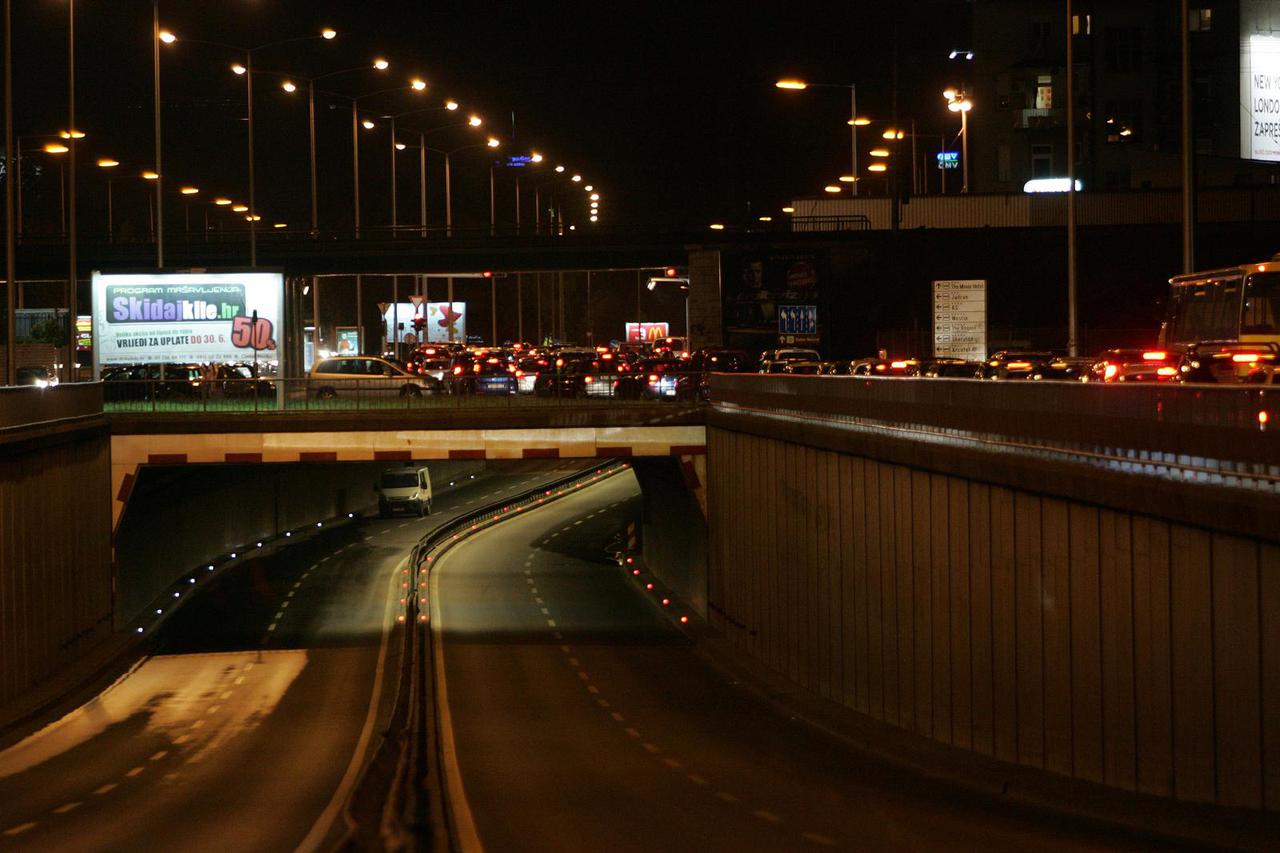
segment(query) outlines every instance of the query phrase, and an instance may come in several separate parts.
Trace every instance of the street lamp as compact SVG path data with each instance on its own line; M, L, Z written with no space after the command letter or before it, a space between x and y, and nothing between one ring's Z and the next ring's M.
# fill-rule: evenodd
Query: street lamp
M451 162L451 156L463 151L486 147L495 149L500 143L496 138L490 137L483 143L473 143L447 150L432 147L428 149L444 156L444 165L446 208L446 237L451 238L453 233L452 226ZM473 115L464 123L445 125L423 133L420 137L424 146L426 137L436 133L442 132L462 127L479 128L484 122L477 116Z
M107 203L107 218L108 242L114 242L113 203L113 170L120 165L119 161L109 158L100 158L97 162L97 166L102 169L106 175Z
M333 41L338 33L333 28L323 28L318 35L297 37L269 42L249 47L237 46L219 42L191 39L191 43L221 48L244 54L244 61L232 63L231 70L235 75L245 77L247 112L247 143L249 206L252 212L249 218L250 267L257 267L256 229L254 225L256 213L256 162L254 144L254 119L253 60L255 55L266 49L318 40ZM159 89L158 52L156 63L157 137L157 169L159 172L159 120L158 115ZM157 42L161 40L157 16L156 33Z
M969 165L967 123L967 116L972 107L972 102L963 90L948 89L942 94L948 103L948 109L953 112L957 112L961 115L962 159L963 174L962 183L962 192L969 193Z
M775 82L775 87L783 90L802 91L812 87L821 88L847 88L850 93L850 117L848 121L851 133L851 172L855 179L852 188L852 194L856 196L858 192L858 183L857 128L860 124L858 117L857 105L856 84L813 83L795 79L782 79Z

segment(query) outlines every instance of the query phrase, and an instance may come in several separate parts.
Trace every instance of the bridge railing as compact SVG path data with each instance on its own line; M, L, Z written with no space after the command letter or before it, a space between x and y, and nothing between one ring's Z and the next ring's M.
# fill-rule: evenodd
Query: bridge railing
M945 379L735 375L716 374L710 379L710 393L716 408L745 410L778 416L860 425L892 426L951 438L962 437L998 442L1018 448L1067 449L1120 460L1242 472L1280 484L1280 431L1274 423L1280 415L1280 391L1241 386L1015 382Z
M667 403L691 404L704 401L706 389L703 375L695 373L665 374L661 376L639 375L596 377L565 377L541 384L523 382L518 392L487 388L470 377L442 381L429 377L410 377L351 379L275 379L193 380L188 379L106 380L97 386L107 412L139 414L245 413L249 414L407 410L418 411L446 410L541 409L568 406L651 407Z

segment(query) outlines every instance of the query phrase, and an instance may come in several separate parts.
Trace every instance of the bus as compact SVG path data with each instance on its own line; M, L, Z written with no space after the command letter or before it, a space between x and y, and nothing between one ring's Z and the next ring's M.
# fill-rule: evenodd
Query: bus
M1271 261L1178 276L1171 279L1166 318L1160 328L1159 347L1184 348L1203 342L1280 345L1280 254Z

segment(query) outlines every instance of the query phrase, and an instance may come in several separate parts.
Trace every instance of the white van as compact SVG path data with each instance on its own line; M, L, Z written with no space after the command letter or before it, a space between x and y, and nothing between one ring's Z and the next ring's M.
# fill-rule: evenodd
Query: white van
M432 485L428 467L409 465L384 471L375 490L379 495L379 508L381 517L389 517L398 510L414 511L420 518L431 512L432 498Z

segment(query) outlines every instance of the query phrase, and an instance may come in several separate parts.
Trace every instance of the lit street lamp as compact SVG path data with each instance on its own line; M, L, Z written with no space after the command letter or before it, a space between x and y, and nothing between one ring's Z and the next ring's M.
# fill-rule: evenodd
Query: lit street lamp
M108 242L114 242L113 201L113 193L112 186L113 174L112 170L120 165L119 161L109 158L100 158L97 162L97 166L102 169L106 175L107 220Z
M776 81L775 86L780 89L794 91L802 91L809 88L847 88L850 93L850 117L848 121L851 133L851 173L854 178L851 191L854 196L858 195L858 184L857 127L862 125L858 118L857 105L856 84L812 83L795 79L785 79Z
M962 192L969 193L969 164L967 124L967 116L972 107L972 102L963 91L954 89L947 89L943 94L948 103L948 109L953 112L957 112L961 115L962 159Z

